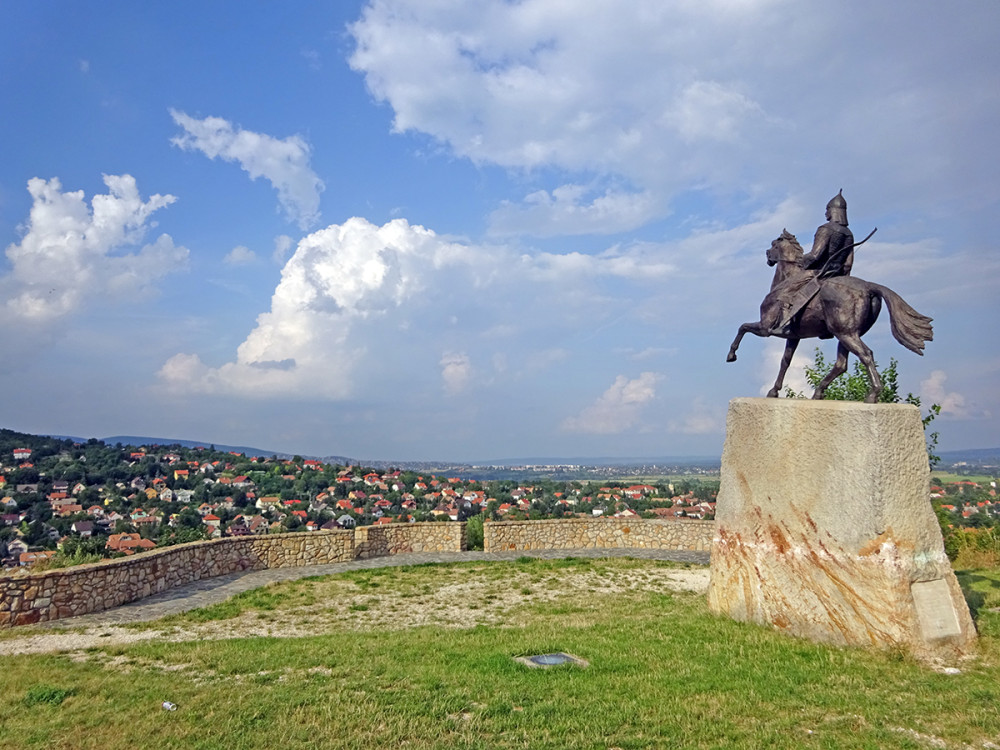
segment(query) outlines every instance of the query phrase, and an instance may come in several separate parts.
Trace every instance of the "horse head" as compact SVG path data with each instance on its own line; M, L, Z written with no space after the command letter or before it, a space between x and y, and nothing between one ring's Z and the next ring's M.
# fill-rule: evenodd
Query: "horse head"
M772 242L766 253L768 266L773 266L782 261L800 265L804 251L794 235L783 229L782 234Z

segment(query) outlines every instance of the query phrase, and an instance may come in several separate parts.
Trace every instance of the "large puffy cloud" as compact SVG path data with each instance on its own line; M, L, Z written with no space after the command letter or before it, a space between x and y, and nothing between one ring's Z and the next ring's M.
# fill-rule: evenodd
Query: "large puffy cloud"
M281 279L273 294L269 311L259 315L256 326L238 348L236 359L217 368L209 367L195 354L177 354L161 368L160 377L172 389L218 393L228 392L257 397L277 396L337 399L351 394L354 366L364 354L365 345L351 340L352 329L367 319L380 317L416 296L423 288L429 272L462 260L468 249L437 237L433 232L399 219L378 227L358 217L339 225L333 225L304 237L282 271Z
M200 151L212 160L218 157L226 161L236 162L254 179L264 176L278 192L278 199L288 218L297 222L303 230L318 222L320 195L325 186L309 165L310 147L299 135L281 139L237 127L223 118L207 117L199 120L177 110L169 110L174 122L185 131L170 141L181 149Z
M713 141L734 136L739 118L760 107L712 77L733 54L733 44L715 48L716 63L703 62L700 69L682 62L703 55L708 36L699 38L697 26L712 18L715 40L736 42L749 24L760 24L759 8L774 3L745 3L720 17L718 4L604 2L576 4L536 0L519 3L468 4L455 0L429 3L400 0L374 0L351 30L358 44L349 62L365 75L370 91L393 106L397 131L420 130L449 143L455 151L474 160L514 167L562 166L573 169L613 168L630 161L633 174L644 174L643 155L662 148L651 136L668 127L676 134ZM705 102L722 123L706 133L697 127L691 108Z
M998 199L994 160L982 156L1000 112L1000 97L987 93L999 54L988 30L1000 23L1000 5L982 2L968 4L959 15L942 4L921 0L901 15L862 1L826 6L767 0L662 3L656 0L574 3L545 0L469 4L460 0L371 0L350 31L357 42L349 63L364 76L372 95L393 107L395 131L425 133L473 162L530 170L549 185L501 206L491 219L497 233L552 234L625 231L668 213L672 198L689 189L772 197L815 190L817 180L833 182L824 191L859 180L895 207L926 204L934 185L958 211Z
M569 432L591 434L617 434L634 428L641 420L643 410L656 396L656 385L662 376L652 372L642 372L638 378L630 379L624 375L618 375L614 382L594 403L582 410L579 415L565 419L561 426L564 431Z
M88 207L83 191L63 192L60 180L34 178L28 181L28 191L34 200L21 242L7 246L6 253L12 269L0 282L5 298L3 309L7 319L45 324L84 308L88 301L131 297L150 288L166 274L184 268L188 259L188 249L174 245L170 235L164 234L132 253L123 253L121 249L141 244L152 213L176 201L175 196L155 194L144 202L131 175L104 175L108 193L94 196Z

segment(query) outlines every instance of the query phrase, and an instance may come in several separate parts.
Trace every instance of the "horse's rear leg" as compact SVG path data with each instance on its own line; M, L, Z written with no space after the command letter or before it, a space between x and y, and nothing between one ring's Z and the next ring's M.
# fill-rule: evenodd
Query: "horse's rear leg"
M813 395L813 399L823 399L826 390L833 381L847 370L847 365L849 349L845 345L842 340L838 339L837 357L835 362L829 373L824 377L815 390Z
M796 338L789 338L786 342L785 348L780 365L778 375L773 387L766 395L770 398L777 398L783 384L783 380L796 350L800 340Z
M870 385L870 389L864 401L870 404L876 403L883 387L882 379L876 369L873 354L869 347L863 342L858 334L849 334L838 338L842 345L847 347L863 364L867 372Z
M745 323L740 326L738 333L731 345L726 361L731 362L736 361L737 357L736 352L741 342L744 335L749 332L761 337L766 337L768 333L759 321L755 323Z

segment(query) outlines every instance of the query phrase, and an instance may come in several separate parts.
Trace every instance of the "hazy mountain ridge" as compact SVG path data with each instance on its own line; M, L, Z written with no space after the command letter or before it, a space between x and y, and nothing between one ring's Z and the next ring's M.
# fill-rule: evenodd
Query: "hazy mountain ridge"
M160 446L177 445L188 448L213 447L217 450L253 456L273 456L283 459L289 459L296 455L333 464L370 466L374 468L387 467L421 470L490 467L510 469L521 467L693 467L711 468L720 466L721 456L601 457L558 457L546 456L480 460L469 462L460 462L444 460L406 461L387 459L359 459L336 455L323 456L299 454L247 446L237 446L193 440L140 436L119 436L96 438L107 445ZM941 458L940 467L962 463L976 465L1000 465L1000 447L992 448L974 448L938 452ZM83 444L88 438L63 435L47 435L52 438L72 440Z
M119 445L140 447L157 446L164 447L176 445L186 448L195 448L199 447L212 448L219 451L243 454L247 456L276 457L280 459L290 459L296 455L300 455L304 458L322 460L327 463L346 465L357 463L355 459L339 456L328 456L324 457L270 450L246 446L237 446L193 440L136 436L127 436L122 435L99 438L95 438L109 446ZM49 435L49 437L83 443L87 442L88 438L64 435Z

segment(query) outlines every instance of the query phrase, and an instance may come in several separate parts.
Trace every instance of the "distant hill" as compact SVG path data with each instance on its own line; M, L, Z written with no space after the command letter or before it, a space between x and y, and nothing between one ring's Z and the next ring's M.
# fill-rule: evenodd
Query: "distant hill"
M556 457L546 456L459 462L400 461L389 459L359 459L334 455L322 456L299 454L304 458L320 460L326 463L342 465L358 465L423 470L433 467L444 470L460 467L502 467L506 468L560 466L615 467L719 467L721 456L613 457ZM124 435L98 438L107 445L162 446L177 445L189 448L214 446L219 451L239 453L249 456L273 456L283 459L292 458L295 454L246 446L230 446L201 441ZM942 467L962 463L975 466L1000 466L1000 447L939 451ZM47 437L83 443L88 439L75 436L51 435Z
M954 451L940 451L941 464L951 464L964 463L976 465L990 465L995 466L1000 465L1000 448L986 448L982 449L970 449Z
M691 466L718 466L720 462L720 456L673 456L666 457L531 457L512 459L503 459L473 462L478 466L502 466L506 467L519 466L662 466L680 465Z
M119 435L100 438L96 438L110 447L118 444L136 446L169 446L176 445L187 448L203 447L207 448L212 447L219 451L238 453L248 456L275 457L282 459L291 459L295 454L246 446L236 446L200 441L167 438ZM346 465L356 462L349 458L338 456L331 456L323 457L302 455L303 458L321 459L327 463ZM51 435L47 437L50 437L84 443L89 439L75 436Z

